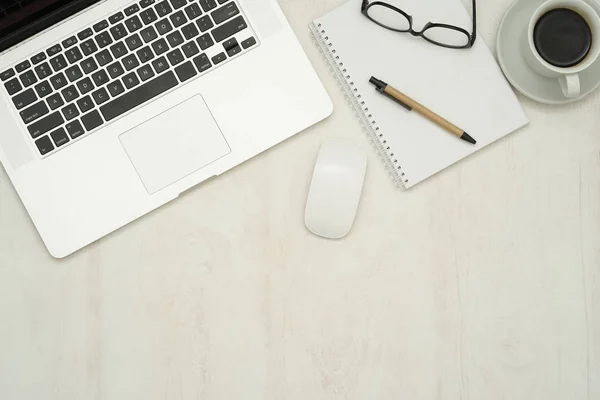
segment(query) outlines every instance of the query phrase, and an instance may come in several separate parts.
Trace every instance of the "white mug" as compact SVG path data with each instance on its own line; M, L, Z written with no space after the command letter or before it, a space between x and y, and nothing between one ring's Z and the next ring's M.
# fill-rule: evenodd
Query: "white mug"
M600 55L600 16L589 4L582 0L550 0L544 2L534 13L530 20L526 31L521 42L522 52L529 66L540 75L550 78L557 78L565 98L575 98L579 97L581 93L580 80L579 74L591 66L597 59ZM591 48L588 54L581 62L574 66L565 68L553 66L544 60L537 51L534 41L534 29L539 19L546 13L556 8L564 8L572 10L576 12L585 19L591 29L592 37L592 43Z

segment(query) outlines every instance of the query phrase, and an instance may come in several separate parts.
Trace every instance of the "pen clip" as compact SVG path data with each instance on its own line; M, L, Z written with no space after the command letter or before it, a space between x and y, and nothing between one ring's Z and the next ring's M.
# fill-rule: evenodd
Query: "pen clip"
M412 107L411 107L399 100L385 92L385 89L380 87L376 87L376 90L380 92L382 94L396 102L407 110L410 111L412 111Z

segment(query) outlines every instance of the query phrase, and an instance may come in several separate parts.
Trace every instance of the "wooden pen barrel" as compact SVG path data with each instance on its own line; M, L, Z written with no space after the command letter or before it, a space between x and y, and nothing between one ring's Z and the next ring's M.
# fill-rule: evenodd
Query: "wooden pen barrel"
M388 85L385 89L384 92L412 108L412 109L426 118L460 138L463 134L464 130L458 127L414 100Z

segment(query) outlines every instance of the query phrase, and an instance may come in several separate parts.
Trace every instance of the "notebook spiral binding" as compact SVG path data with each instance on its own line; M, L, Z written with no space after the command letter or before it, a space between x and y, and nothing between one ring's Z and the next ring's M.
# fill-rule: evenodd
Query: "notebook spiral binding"
M357 89L350 73L327 35L325 28L319 23L311 23L310 28L324 57L326 58L331 69L335 75L347 98L353 107L357 117L361 122L362 126L367 133L373 145L378 151L380 157L388 169L395 182L399 187L404 188L409 181L402 169L402 167L391 148L388 144L374 117L369 111L368 106Z

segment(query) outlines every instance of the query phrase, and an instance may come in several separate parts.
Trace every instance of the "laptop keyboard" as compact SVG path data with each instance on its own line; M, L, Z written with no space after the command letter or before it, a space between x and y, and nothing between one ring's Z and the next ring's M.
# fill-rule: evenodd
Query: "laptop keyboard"
M46 156L54 153L68 143L80 138L152 99L219 66L227 60L258 44L235 0L143 0L133 4L48 48L44 51L0 73L5 88L41 155Z

